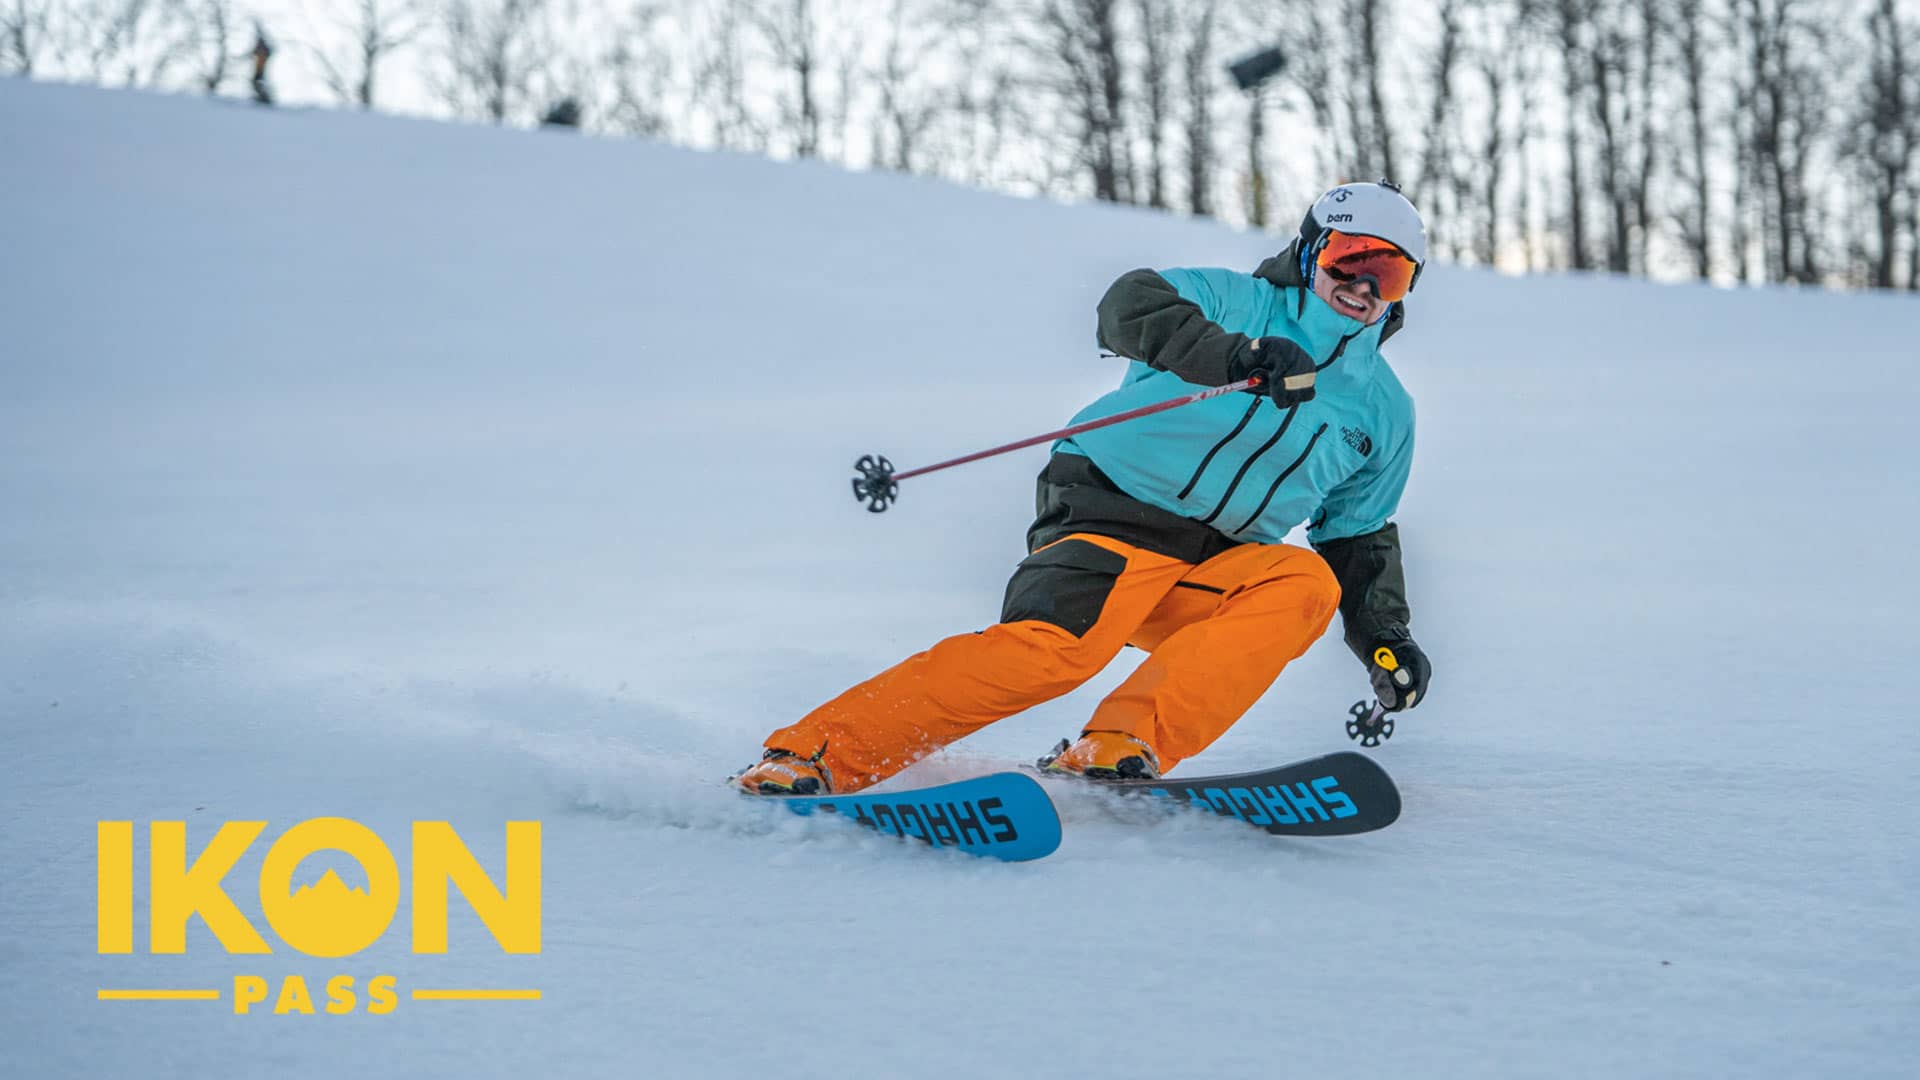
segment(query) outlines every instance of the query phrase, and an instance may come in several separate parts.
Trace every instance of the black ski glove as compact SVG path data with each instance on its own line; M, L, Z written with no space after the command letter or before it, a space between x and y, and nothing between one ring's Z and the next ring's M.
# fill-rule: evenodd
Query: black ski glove
M1380 704L1390 713L1410 708L1425 700L1431 672L1430 662L1418 645L1410 639L1378 642L1370 649L1368 668L1370 681Z
M1314 381L1317 366L1312 356L1296 343L1280 336L1249 340L1234 358L1232 365L1233 381L1239 381L1255 374L1261 375L1262 385L1254 392L1268 394L1278 406L1287 407L1312 400L1315 395Z

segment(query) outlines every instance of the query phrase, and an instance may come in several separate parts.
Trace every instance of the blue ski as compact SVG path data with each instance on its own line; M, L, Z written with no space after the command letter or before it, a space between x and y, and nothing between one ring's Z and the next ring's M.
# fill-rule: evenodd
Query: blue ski
M1058 849L1062 826L1050 798L1034 778L1014 772L1000 772L943 785L878 794L782 797L776 800L800 815L835 814L884 834L913 838L937 847L952 847L971 854L1011 861L1039 859Z
M1357 752L1342 751L1269 769L1237 774L1153 779L1088 779L1065 774L1040 774L1050 777L1061 776L1103 791L1156 797L1243 821L1276 835L1295 836L1349 835L1385 828L1399 818L1402 799L1389 776L1375 761Z

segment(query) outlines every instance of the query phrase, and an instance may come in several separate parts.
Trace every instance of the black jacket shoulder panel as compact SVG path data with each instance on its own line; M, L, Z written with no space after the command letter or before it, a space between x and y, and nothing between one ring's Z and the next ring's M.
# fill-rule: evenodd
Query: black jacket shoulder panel
M1243 334L1227 332L1207 316L1200 306L1181 296L1157 271L1137 268L1115 280L1098 305L1099 344L1120 355L1175 374L1187 381L1202 386L1219 386L1236 380L1237 363L1250 340Z

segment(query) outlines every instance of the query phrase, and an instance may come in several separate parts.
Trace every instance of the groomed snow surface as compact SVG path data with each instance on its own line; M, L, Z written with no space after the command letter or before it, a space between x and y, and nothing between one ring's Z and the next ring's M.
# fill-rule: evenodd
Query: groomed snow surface
M1431 698L1376 755L1403 787L1405 816L1382 834L1286 841L1212 819L1124 822L1091 796L1058 793L1067 837L1054 857L1014 866L925 850L741 801L715 782L754 757L763 733L937 638L989 624L1022 545L1041 448L911 482L884 517L853 504L849 464L866 451L917 465L1057 426L1120 375L1092 344L1094 302L1133 266L1253 265L1281 240L1134 210L1016 200L915 179L612 141L5 81L0 101L0 1075L47 1076L1911 1076L1920 1042L1920 835L1915 818L1914 417L1920 310L1913 297L1675 287L1576 275L1523 279L1437 265L1388 353L1421 407L1420 450L1401 521L1419 636L1437 668ZM405 853L409 821L450 820L497 879L508 819L544 822L544 953L507 957L456 894L449 955L411 955L405 909L381 943L355 957L227 956L195 919L185 955L148 956L143 884L135 956L95 954L95 822L185 820L195 854L224 820L296 821L330 814L364 822ZM1364 674L1330 635L1187 772L1237 770L1338 750ZM1076 693L1003 723L902 776L920 783L1016 765L1072 731L1138 656ZM231 1014L233 975L397 977L404 998L391 1016ZM407 987L538 987L541 1002L413 1002ZM221 1002L97 1002L102 987L222 987ZM226 881L255 925L262 840Z

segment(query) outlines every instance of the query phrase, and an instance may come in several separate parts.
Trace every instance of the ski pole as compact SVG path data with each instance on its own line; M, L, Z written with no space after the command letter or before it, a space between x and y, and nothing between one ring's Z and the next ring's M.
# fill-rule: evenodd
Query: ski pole
M1363 747L1372 747L1391 737L1394 731L1394 719L1377 699L1357 701L1349 710L1350 719L1345 726L1350 738L1360 742ZM1374 663L1391 673L1399 668L1399 662L1390 647L1382 646L1374 652Z
M883 455L864 455L854 464L857 475L851 481L856 500L866 502L869 512L884 512L896 498L898 481L953 467L1045 442L1101 428L1231 393L1257 389L1262 383L1262 377L1256 374L1246 379L1088 421L934 464L896 473L890 460Z

